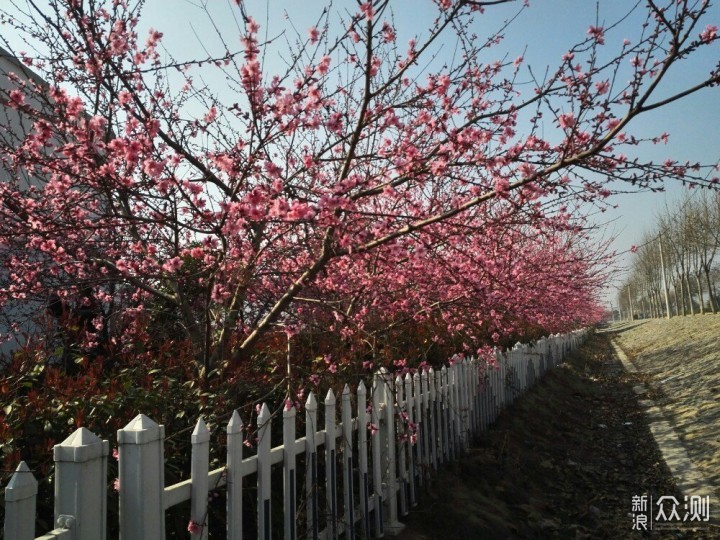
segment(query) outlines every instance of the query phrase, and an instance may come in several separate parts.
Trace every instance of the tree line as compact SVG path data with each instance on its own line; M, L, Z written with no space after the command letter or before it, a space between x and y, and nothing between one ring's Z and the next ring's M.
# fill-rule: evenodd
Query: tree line
M716 191L701 190L695 192L667 208L657 217L651 232L645 234L636 250L629 278L619 291L618 297L620 310L636 318L653 317L682 316L709 313L717 313L720 308L718 292L720 280L720 195Z

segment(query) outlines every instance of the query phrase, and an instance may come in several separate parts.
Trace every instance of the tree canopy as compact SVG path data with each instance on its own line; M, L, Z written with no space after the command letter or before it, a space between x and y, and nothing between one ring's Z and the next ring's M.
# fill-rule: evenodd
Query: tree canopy
M0 158L7 174L0 186L0 249L3 259L0 304L26 299L44 302L55 326L63 317L74 322L74 346L106 356L121 352L152 353L162 340L191 355L206 369L226 359L239 365L282 337L327 334L354 359L409 331L429 347L443 342L472 349L526 333L563 331L598 319L597 297L608 263L607 246L590 241L579 207L587 202L600 205L617 185L649 186L674 179L703 184L715 182L701 164L644 162L633 154L638 145L663 141L665 133L644 141L631 133L637 117L719 82L717 70L668 94L664 87L674 68L717 40L717 27L708 23L709 1L646 1L646 22L634 38L614 47L607 38L613 27L590 26L583 42L570 47L557 66L536 78L521 58L486 61L503 35L478 33L485 13L506 1L435 0L435 21L408 44L398 42L392 1L378 0L323 10L315 27L285 34L284 69L269 70L266 54L274 54L282 39L260 39L260 23L238 2L238 35L223 35L224 53L180 60L163 48L162 28L139 34L143 1L51 0L43 7L31 1L13 17L2 14L3 31L22 33L37 52L10 51L22 61L4 75L0 98L7 111L0 121ZM444 62L436 58L438 44L450 42L458 53ZM520 72L533 75L531 91L517 83ZM46 83L28 75L35 69Z

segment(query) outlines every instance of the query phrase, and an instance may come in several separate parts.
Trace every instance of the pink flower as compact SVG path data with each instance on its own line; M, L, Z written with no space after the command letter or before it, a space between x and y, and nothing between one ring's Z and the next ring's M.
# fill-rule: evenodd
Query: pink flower
M498 193L506 193L510 186L508 179L503 177L498 176L494 179L495 185L495 191Z
M607 81L597 82L595 83L595 87L597 91L598 95L602 95L608 92L610 86L609 81L605 80Z
M394 42L396 38L396 34L394 29L388 22L384 22L382 29L383 37L384 42L389 43Z
M260 25L255 21L253 17L248 17L247 21L246 26L247 31L252 34L257 33L260 27Z
M576 122L574 115L570 113L564 114L559 115L558 120L560 127L564 129L569 129L573 128Z
M152 159L148 158L143 163L143 172L149 176L153 178L159 176L162 172L166 162L165 160L161 161L156 161Z
M118 100L121 105L125 105L129 104L132 100L132 95L127 91L123 90L118 93Z
M315 27L311 27L308 31L308 36L310 40L311 43L317 43L319 39L320 34L317 28Z
M187 527L187 531L190 533L194 535L201 534L202 530L202 526L194 520L190 520Z
M16 107L24 104L25 100L25 96L20 89L17 89L10 91L9 96L11 104Z
M115 448L114 450L113 448L112 456L115 460L119 460L119 452L117 448Z
M174 257L167 260L162 266L163 270L169 273L173 273L180 269L183 265L183 260L179 257Z
M372 21L372 20L374 16L374 10L372 6L372 2L366 2L360 5L360 9L363 14L368 20Z
M148 37L146 41L146 47L153 49L162 38L163 37L163 33L156 30L152 28L149 29Z
M635 245L632 245L630 248L630 252L633 253L637 253L638 249L639 248Z
M598 44L602 45L605 43L604 36L604 28L602 27L590 26L587 32L588 35L594 39Z
M536 171L536 167L528 163L524 163L518 167L518 171L523 178L528 178L534 175Z
M331 60L330 56L326 55L324 55L321 59L317 67L317 71L320 75L324 75L328 73L330 65Z
M213 106L208 111L204 117L204 121L207 123L211 123L213 121L217 118L217 108Z
M113 482L113 489L114 491L119 492L120 486L119 478L115 478Z
M708 43L715 39L718 29L718 27L714 25L707 25L706 27L700 35L700 40L704 43Z

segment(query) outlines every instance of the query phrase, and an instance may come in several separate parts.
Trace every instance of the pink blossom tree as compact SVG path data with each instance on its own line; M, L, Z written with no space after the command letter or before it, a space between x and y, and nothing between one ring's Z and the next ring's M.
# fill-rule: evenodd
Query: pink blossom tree
M9 177L0 185L0 245L5 271L0 284L0 304L14 299L51 298L56 313L85 313L77 338L84 348L102 345L110 350L147 350L157 338L185 343L205 369L226 358L237 363L253 355L280 323L288 336L318 324L341 336L376 337L409 321L431 321L437 339L457 334L470 346L486 335L497 341L529 323L553 332L591 321L600 314L595 301L607 261L606 247L589 242L578 204L601 204L617 185L651 186L660 181L710 182L702 165L644 162L632 155L644 141L630 132L637 117L720 82L718 70L669 94L664 87L674 68L717 40L716 27L707 22L709 2L647 1L646 22L637 38L612 49L612 27L591 26L584 41L569 49L554 71L533 80L531 92L515 83L525 60L484 61L502 39L501 33L481 37L475 33L485 11L510 1L435 0L436 17L420 38L399 44L390 0L358 3L338 26L325 9L316 26L298 34L286 53L287 67L272 74L265 63L280 39L260 40L260 26L239 1L240 36L219 36L228 49L221 55L179 61L163 51L161 30L139 34L142 1L50 0L46 9L31 2L25 16L2 16L3 31L22 32L41 54L14 53L48 82L43 85L19 69L6 74L0 95L5 108L24 119L22 133L1 126L0 157ZM217 92L198 75L214 69L231 91ZM459 52L445 63L435 57L440 42L451 42Z

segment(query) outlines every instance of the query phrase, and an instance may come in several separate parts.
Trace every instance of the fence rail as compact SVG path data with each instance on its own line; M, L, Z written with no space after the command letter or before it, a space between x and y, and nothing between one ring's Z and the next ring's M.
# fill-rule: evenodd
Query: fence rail
M257 538L272 538L272 470L282 468L284 538L380 537L397 533L403 526L399 519L417 502L418 489L429 481L431 472L463 454L477 435L488 428L501 411L585 339L585 330L550 337L497 354L495 366L488 366L475 359L464 359L436 371L432 369L396 378L382 370L376 374L369 390L362 381L353 396L347 384L340 395L339 406L331 389L323 400L324 429L318 430L318 402L311 392L305 404L305 437L296 438L297 413L294 407L285 407L282 414L282 446L271 447L272 417L267 404L263 404L257 418L257 453L243 458L244 426L236 410L227 425L227 459L224 467L209 471L210 431L201 417L192 434L191 478L166 488L164 478L163 427L141 413L117 433L119 468L119 536L125 540L155 540L165 537L165 510L190 500L190 527L193 537L208 538L208 491L225 486L227 490L227 538L237 540L243 537L243 483L254 477L257 490ZM82 427L54 448L55 474L55 529L39 539L91 540L106 539L106 492L109 443ZM26 464L22 461L5 489L5 539L34 540L37 482ZM303 463L304 487L298 484L298 457ZM304 495L301 506L297 501L300 488Z

